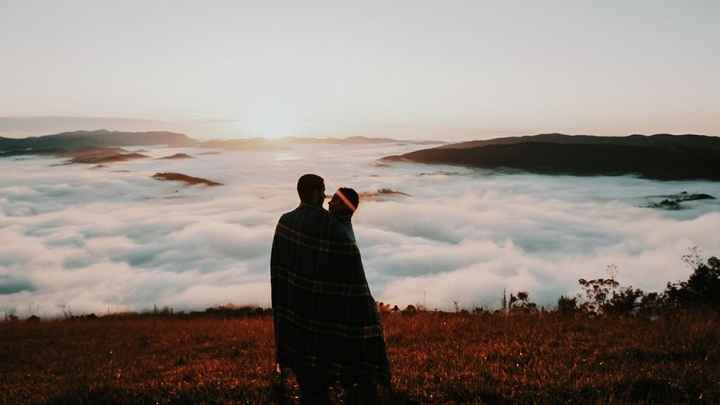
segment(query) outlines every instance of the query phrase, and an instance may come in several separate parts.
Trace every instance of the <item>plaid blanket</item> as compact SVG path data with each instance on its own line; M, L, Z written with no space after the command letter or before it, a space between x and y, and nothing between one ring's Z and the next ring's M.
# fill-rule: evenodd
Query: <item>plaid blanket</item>
M357 246L340 223L322 208L301 204L297 209L283 215L276 227L271 256L271 287L273 318L277 360L280 366L294 369L315 369L340 378L373 378L382 383L388 383L390 377L384 339L376 304L370 292Z

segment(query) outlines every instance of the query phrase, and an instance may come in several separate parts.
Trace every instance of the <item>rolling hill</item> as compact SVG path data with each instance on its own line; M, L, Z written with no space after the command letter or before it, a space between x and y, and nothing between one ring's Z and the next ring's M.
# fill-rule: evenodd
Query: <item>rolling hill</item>
M0 138L0 156L6 156L28 154L55 154L83 149L131 146L165 145L170 146L192 146L198 142L184 134L164 131L132 132L101 130L94 131L75 131L34 137L20 138Z
M384 161L408 161L421 163L457 165L492 169L507 168L543 174L592 175L616 175L633 174L648 178L664 180L684 180L697 179L720 180L720 137L696 135L678 135L660 134L648 136L642 135L632 135L624 137L609 137L584 135L542 134L540 135L473 141L446 145L383 158Z
M409 143L421 145L437 144L443 142L398 140L387 138L373 138L356 136L344 138L310 138L292 137L275 139L249 138L198 140L181 133L162 131L128 132L124 131L112 131L103 129L91 131L76 131L40 136L21 138L10 138L0 137L0 157L6 156L44 154L61 154L73 151L88 149L134 146L164 145L170 147L192 147L231 150L260 149L273 149L284 148L292 145L311 144L327 144L356 145L394 143Z

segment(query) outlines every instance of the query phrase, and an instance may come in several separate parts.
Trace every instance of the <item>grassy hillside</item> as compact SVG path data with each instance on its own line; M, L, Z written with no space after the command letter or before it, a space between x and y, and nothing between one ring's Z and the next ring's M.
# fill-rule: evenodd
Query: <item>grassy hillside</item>
M393 374L393 393L384 398L391 403L503 403L509 402L626 403L649 403L720 402L720 316L715 312L663 316L653 321L636 317L594 317L582 314L567 316L539 311L535 313L456 313L420 312L411 316L395 313L384 316L384 325ZM269 314L228 319L221 314L196 316L134 316L76 320L29 322L0 322L0 403L133 403L264 403L281 401L280 391L274 386L272 324ZM290 404L296 402L297 387L291 378L288 395ZM333 396L340 404L342 393L335 389Z

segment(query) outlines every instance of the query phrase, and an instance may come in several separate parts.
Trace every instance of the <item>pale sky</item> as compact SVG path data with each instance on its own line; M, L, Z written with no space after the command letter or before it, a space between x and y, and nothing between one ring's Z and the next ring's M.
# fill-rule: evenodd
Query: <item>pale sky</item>
M334 1L57 1L0 0L0 136L15 136L73 129L180 129L198 137L387 135L408 138L466 139L551 132L617 135L664 132L720 135L720 1L607 1Z

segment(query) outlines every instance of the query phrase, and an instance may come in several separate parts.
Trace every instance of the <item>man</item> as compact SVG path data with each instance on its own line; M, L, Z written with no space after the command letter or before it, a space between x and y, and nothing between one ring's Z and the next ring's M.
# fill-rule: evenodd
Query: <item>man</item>
M271 255L271 288L277 363L282 369L291 368L299 381L303 403L321 404L329 402L328 387L333 381L340 380L345 387L358 383L368 385L375 381L389 385L389 368L382 331L376 306L366 280L359 251L354 241L347 232L348 228L322 208L326 192L323 178L308 173L298 180L297 189L301 201L299 207L281 216L276 228Z

